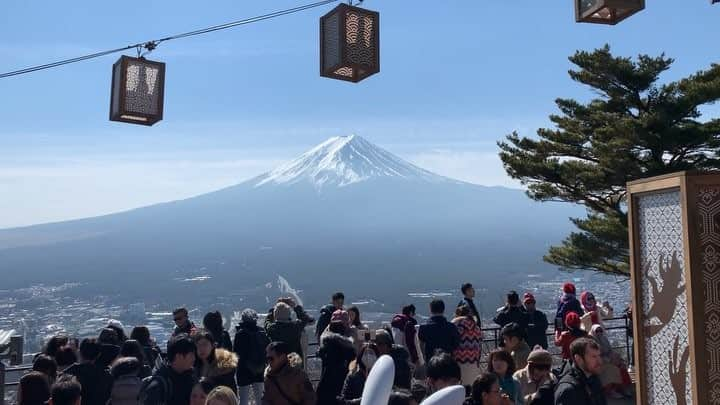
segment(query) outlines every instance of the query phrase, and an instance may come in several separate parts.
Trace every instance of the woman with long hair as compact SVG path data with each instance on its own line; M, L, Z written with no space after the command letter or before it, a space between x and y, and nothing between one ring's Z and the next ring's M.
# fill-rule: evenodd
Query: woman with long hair
M500 388L498 376L495 374L490 372L480 374L473 382L471 388L471 397L464 403L467 405L512 405L513 403L507 394L504 394Z
M158 360L160 357L160 350L155 342L152 338L149 330L147 326L141 325L133 328L130 335L130 339L138 341L142 347L144 352L145 364L152 369L156 368L158 365Z
M232 342L229 333L224 328L222 314L218 311L213 311L206 314L203 319L203 325L204 329L212 333L215 341L216 347L222 348L229 351L232 351Z
M512 378L515 371L515 365L511 354L504 350L500 349L496 349L490 353L488 360L488 372L493 373L498 377L498 383L503 393L507 394L513 404L522 405L521 394L519 384Z
M193 336L196 346L196 353L195 370L198 376L211 378L217 385L221 385L231 388L235 393L237 390L237 385L235 380L235 376L238 362L236 354L222 348L216 348L213 334L208 331L201 329Z
M480 364L482 341L483 336L482 331L476 322L468 305L461 305L456 308L455 317L451 322L457 327L460 338L460 343L456 349L452 353L453 357L460 367L463 385L470 386L480 373Z
M379 356L374 344L368 343L361 348L356 359L351 362L349 366L349 372L345 380L341 393L341 397L346 401L357 399L361 397L369 371L376 361Z
M367 326L362 323L360 317L360 312L358 306L352 306L347 309L349 320L349 330L350 336L353 340L357 354L362 349L364 342L364 332L368 329Z

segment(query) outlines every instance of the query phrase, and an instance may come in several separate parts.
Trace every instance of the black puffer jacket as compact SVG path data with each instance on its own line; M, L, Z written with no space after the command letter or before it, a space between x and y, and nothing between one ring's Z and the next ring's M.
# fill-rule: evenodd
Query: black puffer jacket
M337 403L337 398L341 393L346 376L349 368L349 364L355 357L355 348L351 339L336 333L327 332L322 335L320 351L318 353L322 361L322 369L321 378L317 388L317 405L333 405Z
M75 376L81 385L82 389L82 396L81 405L88 405L105 404L110 397L113 381L112 377L107 369L98 365L87 363L77 363L64 370L63 374L71 375Z
M587 377L583 371L574 366L570 368L561 378L556 387L555 396L555 405L607 405L601 382L597 376Z
M262 352L253 354L254 357L265 358L265 349L258 347L258 342L262 341L269 344L270 340L265 331L257 326L256 322L244 322L237 326L234 341L233 349L238 358L238 363L236 377L238 386L246 386L255 383L259 383L263 382L264 375L264 370L259 372L250 370L247 364L250 357L250 350L262 350Z

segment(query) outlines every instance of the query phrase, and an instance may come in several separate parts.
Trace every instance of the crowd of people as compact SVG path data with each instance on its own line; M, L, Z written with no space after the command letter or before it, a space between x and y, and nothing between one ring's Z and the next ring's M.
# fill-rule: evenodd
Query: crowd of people
M18 392L18 405L249 405L251 397L257 405L343 405L360 404L368 375L380 356L390 356L395 370L390 405L417 405L434 392L455 385L466 386L466 405L563 405L605 405L607 397L631 396L631 383L625 363L611 347L602 322L614 313L608 302L598 304L591 292L583 292L578 300L573 283L564 284L554 318L555 331L554 344L561 348L562 362L554 362L548 347L548 315L537 309L533 294L510 291L493 319L500 329L498 347L490 352L485 363L481 362L484 338L473 286L468 283L461 285L462 299L446 317L446 303L434 298L429 305L430 317L420 324L414 304L407 305L384 327L373 331L364 324L358 307L345 307L343 293L335 293L315 321L293 298L279 298L261 323L257 311L245 309L232 337L224 327L223 316L217 311L204 315L201 328L191 321L186 307L173 310L174 331L163 353L144 326L135 326L128 337L122 324L112 319L96 338L75 339L61 335L51 338L33 363L33 371L21 377ZM310 351L305 330L314 323L318 347L316 354L322 364L319 381L313 385L305 365Z

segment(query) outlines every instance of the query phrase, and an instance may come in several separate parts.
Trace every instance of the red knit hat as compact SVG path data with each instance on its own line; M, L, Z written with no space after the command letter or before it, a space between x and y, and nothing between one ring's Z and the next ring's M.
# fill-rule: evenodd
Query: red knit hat
M523 297L523 303L526 304L529 302L536 302L535 297L530 292L526 292Z
M578 314L574 312L568 312L565 317L565 322L568 327L572 328L576 328L580 327L581 321L581 320Z
M576 293L576 289L574 284L568 282L563 285L563 292L566 293L570 294L574 294Z

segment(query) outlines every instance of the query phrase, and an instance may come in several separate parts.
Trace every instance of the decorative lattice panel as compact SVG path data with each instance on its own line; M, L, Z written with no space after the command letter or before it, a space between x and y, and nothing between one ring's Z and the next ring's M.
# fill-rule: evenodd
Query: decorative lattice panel
M142 63L142 61L135 60L128 62L126 74L125 99L125 111L153 115L160 113L160 106L161 98L159 89L160 69L155 65Z
M365 13L357 9L353 9L347 13L346 22L347 63L363 65L370 67L375 66L376 47L375 49L376 40L374 36L375 31L373 15Z
M720 405L720 187L701 187L697 195L697 215L701 257L701 261L705 309L705 352L708 365L708 388L710 405Z
M642 268L640 280L642 290L641 305L645 341L644 364L641 368L645 378L647 404L675 405L691 404L691 378L689 358L689 349L687 298L685 289L682 212L679 189L664 192L648 194L637 197L638 234L640 261Z
M323 30L323 47L322 51L324 54L324 66L322 66L323 70L337 66L341 63L340 31L340 16L338 12L329 16L324 20L322 28Z

